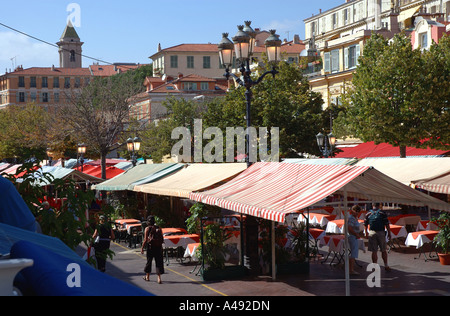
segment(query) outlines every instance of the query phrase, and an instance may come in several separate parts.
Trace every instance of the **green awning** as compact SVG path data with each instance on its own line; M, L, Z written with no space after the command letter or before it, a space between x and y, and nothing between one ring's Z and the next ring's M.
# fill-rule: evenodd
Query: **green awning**
M130 169L123 173L115 177L96 186L92 186L92 189L103 191L117 191L132 190L136 184L143 184L148 183L155 181L184 167L184 164L170 163L165 163L161 164L142 164Z

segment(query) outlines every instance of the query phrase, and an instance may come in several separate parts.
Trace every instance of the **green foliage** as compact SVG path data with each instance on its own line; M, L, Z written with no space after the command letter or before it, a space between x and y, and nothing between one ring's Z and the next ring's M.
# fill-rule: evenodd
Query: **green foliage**
M432 219L432 222L436 223L436 224L439 228L439 232L436 236L434 240L434 244L438 247L441 248L443 254L449 254L450 252L450 212L445 212L444 210L437 219L435 218Z
M38 221L44 234L60 239L73 250L81 243L88 245L91 241L92 232L89 226L90 222L86 217L86 211L94 197L93 191L89 191L85 192L78 187L74 180L68 179L67 180L55 179L49 174L44 173L39 176L34 175L39 165L25 164L17 170L15 175L3 174L1 175L13 182L20 194L31 211ZM60 210L55 210L55 212L50 212L42 209L41 202L45 197L50 198L54 198L57 193L58 198L63 198L64 202ZM54 194L50 193L39 183L50 183L51 190ZM22 176L18 177L22 172L26 172Z
M397 34L390 42L380 35L374 34L367 42L364 48L364 54L359 60L359 64L353 77L353 88L344 97L343 101L345 109L334 123L340 133L347 132L347 136L354 136L366 141L383 142L403 148L406 146L417 147L447 148L450 140L448 124L449 120L449 110L448 105L450 98L449 82L450 70L450 47L448 38L444 38L439 45L434 44L428 53L419 49L413 50L410 37L403 34Z

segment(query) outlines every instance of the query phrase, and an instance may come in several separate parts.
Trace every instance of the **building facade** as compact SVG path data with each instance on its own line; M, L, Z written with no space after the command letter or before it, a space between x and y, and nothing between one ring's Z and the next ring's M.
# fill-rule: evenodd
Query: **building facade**
M102 65L96 64L83 68L82 65L82 43L75 29L69 22L64 31L58 44L60 57L60 67L35 67L24 69L21 65L13 71L0 76L0 110L12 105L25 105L28 103L34 103L43 107L48 110L52 109L52 106L63 103L73 90L80 88L88 84L93 77L108 77L123 72L141 67L141 64L121 63L109 65Z
M450 12L450 0L347 0L341 5L323 12L320 9L319 14L305 20L305 41L308 50L317 50L317 59L320 63L320 67L312 67L308 74L312 90L322 94L325 108L333 104L339 104L341 95L346 92L352 81L353 73L356 68L359 56L363 54L364 44L373 32L379 33L389 38L402 31L411 34L418 22L425 17L430 20L446 22L449 18Z

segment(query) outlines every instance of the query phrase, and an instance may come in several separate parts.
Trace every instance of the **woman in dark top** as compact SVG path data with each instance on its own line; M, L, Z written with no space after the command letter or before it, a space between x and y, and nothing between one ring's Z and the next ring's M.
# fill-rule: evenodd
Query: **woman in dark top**
M143 255L145 247L147 247L147 263L144 270L146 274L143 278L146 282L150 280L151 269L153 258L155 259L156 273L158 277L156 281L160 284L162 283L161 278L161 273L163 273L163 251L162 246L163 240L163 236L161 228L155 225L155 220L153 216L149 216L147 220L148 226L146 227L144 235L145 237L142 247L141 252Z
M110 249L110 243L111 239L115 239L114 233L110 226L106 221L106 217L102 214L100 217L100 224L95 231L93 236L94 242L95 254L97 262L97 267L100 272L105 272L106 261L107 255L106 250ZM98 242L95 242L97 237L98 237Z

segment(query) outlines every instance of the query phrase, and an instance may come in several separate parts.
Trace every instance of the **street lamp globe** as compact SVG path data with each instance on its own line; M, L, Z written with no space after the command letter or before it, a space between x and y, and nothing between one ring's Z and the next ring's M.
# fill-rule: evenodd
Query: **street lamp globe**
M270 62L271 62L275 63L281 60L281 41L276 33L276 30L270 30L271 35L265 40L266 51L269 63Z
M243 29L243 31L249 35L250 36L249 49L249 57L251 57L253 53L253 49L255 45L256 37L257 33L251 27L251 21L244 21L245 25Z
M320 131L316 136L318 146L320 147L318 148L322 148L324 147L325 137Z
M232 38L234 45L236 56L237 59L241 61L245 61L249 59L250 47L250 35L248 35L244 30L243 31L244 27L243 25L239 25L237 34Z
M223 33L222 36L223 36L221 41L219 42L218 46L220 61L222 65L226 68L227 68L231 67L233 60L233 53L234 45L228 37L229 33Z
M86 153L87 146L84 143L80 143L79 145L78 143L78 152L81 156L82 155Z
M336 138L331 132L329 135L328 133L328 138L330 147L333 148L335 146L336 142Z
M134 149L137 153L140 149L142 141L139 137L135 137L133 141Z
M128 152L133 152L134 150L134 143L132 138L129 138L127 141L127 148Z

